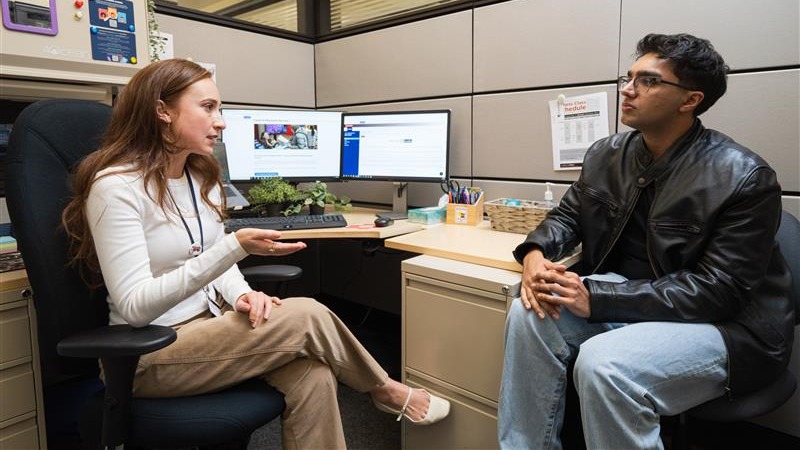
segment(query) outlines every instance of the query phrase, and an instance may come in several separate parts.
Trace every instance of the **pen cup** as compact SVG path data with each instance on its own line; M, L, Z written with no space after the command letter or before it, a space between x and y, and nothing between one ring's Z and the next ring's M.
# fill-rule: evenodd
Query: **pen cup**
M474 204L447 203L446 222L448 224L478 225L483 220L484 202L484 195L481 191L479 198Z

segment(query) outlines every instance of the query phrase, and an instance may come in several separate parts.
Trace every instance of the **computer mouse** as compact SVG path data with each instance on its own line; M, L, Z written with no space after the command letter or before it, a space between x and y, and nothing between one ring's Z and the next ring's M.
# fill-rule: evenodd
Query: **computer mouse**
M389 226L393 224L394 220L388 217L377 217L374 222L375 226L378 227L385 227Z

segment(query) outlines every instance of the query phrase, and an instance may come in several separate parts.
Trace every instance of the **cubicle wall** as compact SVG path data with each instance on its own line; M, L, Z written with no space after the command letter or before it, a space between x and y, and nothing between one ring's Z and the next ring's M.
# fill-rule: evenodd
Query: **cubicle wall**
M800 215L800 151L799 110L800 60L799 9L797 0L775 0L765 4L751 0L680 0L665 2L629 0L548 0L512 0L409 24L316 44L317 107L350 110L414 109L445 106L454 110L453 141L450 169L453 177L483 186L489 199L503 197L543 198L545 180L557 183L555 190L558 196L580 172L554 171L548 103L559 95L607 92L611 133L618 129L615 77L628 71L636 41L647 32L688 32L711 40L732 68L728 93L702 119L707 126L722 130L762 155L775 167L784 190L786 207ZM392 190L389 184L350 182L334 188L359 200L386 203ZM410 186L409 204L430 205L441 192L436 187L419 184Z
M290 107L315 108L314 53L313 44L300 42L163 15L158 15L159 30L174 35L174 57L191 58L199 62L216 64L216 79L224 103Z

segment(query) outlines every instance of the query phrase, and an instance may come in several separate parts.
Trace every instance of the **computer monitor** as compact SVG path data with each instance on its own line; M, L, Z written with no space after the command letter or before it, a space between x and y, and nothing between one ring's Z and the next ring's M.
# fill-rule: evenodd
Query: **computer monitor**
M341 151L341 112L302 110L277 110L238 108L222 108L222 114L227 126L221 135L226 147L228 169L231 181L251 181L278 176L293 182L338 180L339 176Z
M430 110L422 111L347 113L342 114L341 176L342 180L369 180L392 181L397 183L397 194L393 202L394 212L405 213L406 208L405 183L410 182L441 182L448 180L450 121L450 110Z

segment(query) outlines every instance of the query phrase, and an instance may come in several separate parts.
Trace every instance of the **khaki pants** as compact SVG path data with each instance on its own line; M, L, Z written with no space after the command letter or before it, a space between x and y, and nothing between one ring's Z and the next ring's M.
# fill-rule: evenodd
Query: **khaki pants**
M260 377L284 394L287 406L282 418L283 446L287 449L327 449L346 448L336 394L337 379L357 391L366 392L386 382L389 376L363 347L335 314L313 299L300 297L285 299L282 306L274 307L269 320L253 330L246 315L229 309L220 317L206 315L191 320L177 328L177 341L161 350L143 356L140 360L134 383L134 397L163 397L193 395L222 389L254 377Z

